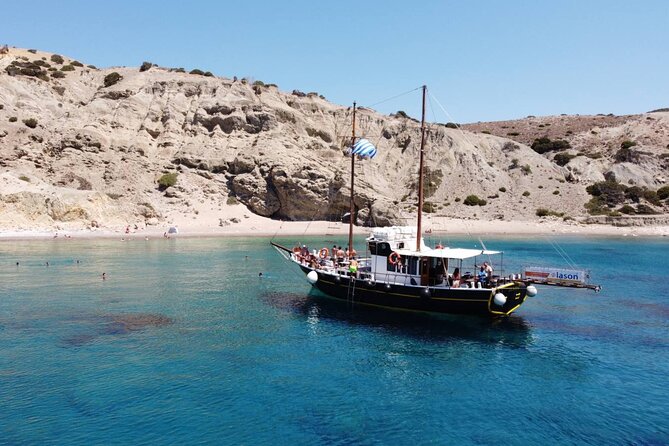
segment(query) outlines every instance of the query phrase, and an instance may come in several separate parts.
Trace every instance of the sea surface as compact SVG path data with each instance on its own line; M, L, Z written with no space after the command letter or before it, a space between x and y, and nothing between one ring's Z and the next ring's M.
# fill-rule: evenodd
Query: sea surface
M329 300L311 289L302 274L269 246L269 238L243 238L132 240L67 240L0 242L0 444L79 445L177 444L422 445L536 444L669 445L669 240L636 238L530 238L485 239L487 249L502 249L507 272L528 265L567 266L559 250L573 262L591 269L592 282L603 284L603 292L542 287L509 319L427 315L365 308ZM278 240L292 246L297 241L318 248L346 242L342 239L297 237ZM479 240L453 238L441 242L473 247Z

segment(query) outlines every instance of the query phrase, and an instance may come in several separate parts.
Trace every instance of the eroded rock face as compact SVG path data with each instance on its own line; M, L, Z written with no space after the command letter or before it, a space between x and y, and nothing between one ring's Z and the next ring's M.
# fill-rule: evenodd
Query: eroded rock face
M290 220L339 219L349 211L350 159L343 154L350 141L350 111L312 94L281 93L276 87L252 86L236 80L192 75L154 66L142 72L135 68L93 69L81 66L56 77L25 75L14 61L50 59L50 53L33 54L13 48L0 61L0 182L0 227L12 227L17 220L26 226L57 227L65 222L88 227L93 220L101 228L138 220L147 224L160 224L168 214L195 218L198 210L224 209L230 195L259 215ZM611 171L625 183L656 188L664 183L668 160L661 156L669 143L669 113L654 113L649 116L626 117L591 131L574 132L571 142L580 152L563 168L552 162L554 154L541 156L523 144L487 134L476 134L442 125L431 125L426 142L426 199L437 216L497 216L512 208L515 219L534 219L536 208L543 207L575 217L585 213L586 186ZM379 148L374 160L356 161L355 222L368 225L404 224L415 214L419 124L403 116L383 116L368 109L359 109L359 130ZM639 141L638 162L615 162L614 155L623 138ZM169 172L177 175L177 185L159 190L157 180ZM470 193L487 200L487 206L473 208L462 203ZM114 70L120 74L120 82L103 88L103 79ZM517 129L524 125L536 134L532 119L515 123ZM563 117L553 117L552 132ZM500 136L508 133L508 128L499 127ZM590 153L594 143L601 155Z

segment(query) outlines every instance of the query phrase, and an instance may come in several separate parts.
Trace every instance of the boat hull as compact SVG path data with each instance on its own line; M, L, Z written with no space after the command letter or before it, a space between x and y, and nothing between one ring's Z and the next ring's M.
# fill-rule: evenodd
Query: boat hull
M493 289L434 287L427 287L396 284L390 284L332 274L310 268L304 265L299 266L305 274L315 271L319 278L311 285L330 297L352 303L378 306L406 310L436 313L472 314L502 316L511 314L524 302L527 296L525 284L518 282L512 282ZM506 296L502 305L495 302L495 296L498 292Z

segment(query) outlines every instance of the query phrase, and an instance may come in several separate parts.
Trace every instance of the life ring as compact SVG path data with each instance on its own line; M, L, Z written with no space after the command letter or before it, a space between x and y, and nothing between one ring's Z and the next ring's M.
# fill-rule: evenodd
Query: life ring
M322 259L329 257L329 251L327 247L325 247L321 249L319 253L319 257Z
M388 259L391 264L394 265L398 264L401 260L401 256L396 252L392 252L389 256Z

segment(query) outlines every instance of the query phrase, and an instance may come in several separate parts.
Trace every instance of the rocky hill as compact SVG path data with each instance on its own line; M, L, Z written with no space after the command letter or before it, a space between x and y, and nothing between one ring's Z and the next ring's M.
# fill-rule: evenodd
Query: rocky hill
M0 56L0 229L118 227L133 223L140 226L215 218L217 224L227 224L232 210L243 204L250 212L277 220L340 220L348 210L350 159L343 155L351 133L351 108L329 103L316 93L282 92L276 86L218 77L198 70L169 69L146 63L140 67L99 69L65 57L37 51L11 48ZM558 116L462 126L430 124L426 150L428 178L426 211L433 215L482 219L527 220L553 216L577 219L589 215L585 205L601 194L585 187L603 182L619 184L623 195L588 207L591 213L613 214L625 203L636 213L640 204L660 214L668 205L662 192L669 163L669 112L629 116ZM419 124L402 114L386 116L362 107L357 123L358 135L369 138L380 149L376 159L356 163L356 203L358 224L402 224L415 210ZM646 192L628 197L631 185Z

